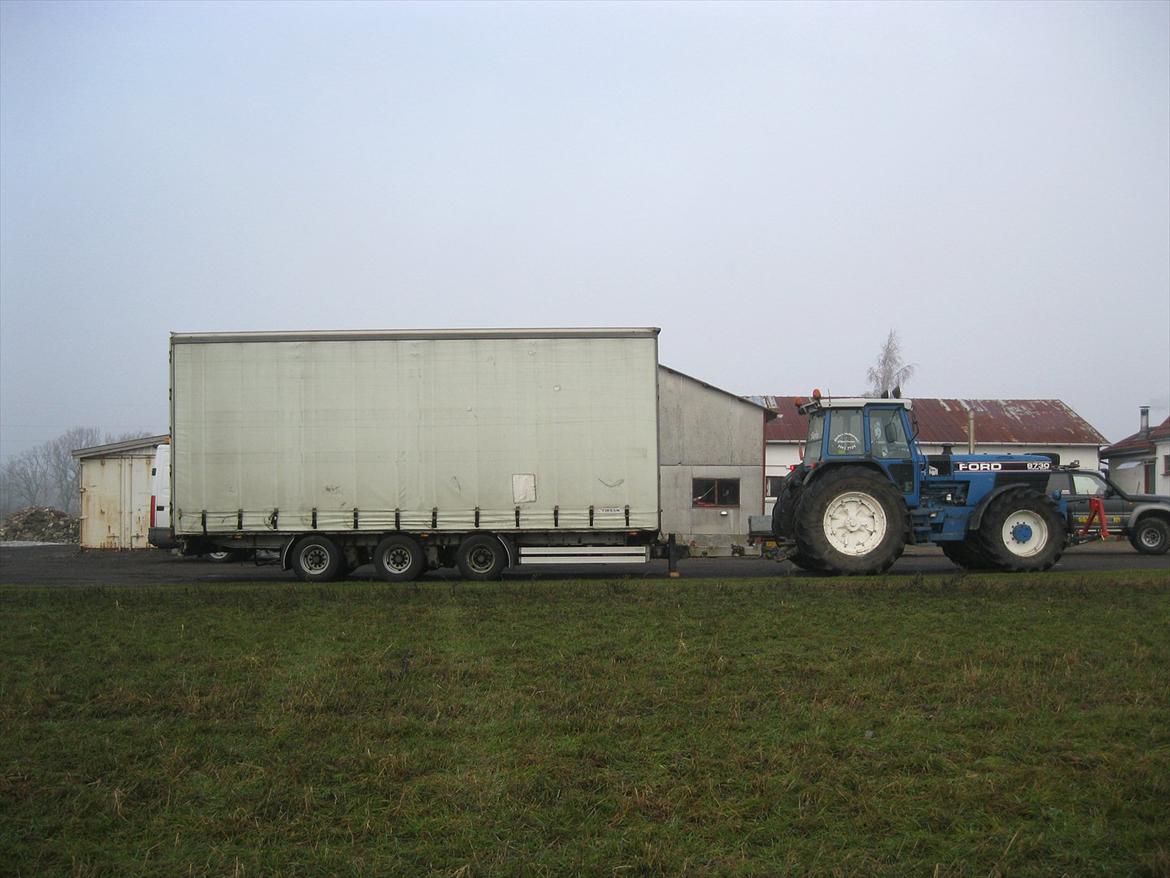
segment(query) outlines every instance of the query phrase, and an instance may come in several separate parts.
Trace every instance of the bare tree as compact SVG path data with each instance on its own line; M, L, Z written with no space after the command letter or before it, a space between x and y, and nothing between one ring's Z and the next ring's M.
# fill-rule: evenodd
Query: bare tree
M78 513L80 501L78 486L80 472L78 461L72 457L72 452L78 449L102 444L102 434L94 427L75 427L43 445L47 460L50 482L50 488L53 505L57 508L70 513Z
M904 363L902 356L900 342L896 331L891 329L874 366L867 369L867 380L870 386L867 396L878 398L884 395L900 395L900 390L913 377L915 370L914 365Z
M49 499L49 470L47 457L43 452L43 446L27 450L8 460L3 467L3 476L6 499L16 506L36 506L45 505Z
M74 427L57 437L9 459L0 469L0 505L5 513L24 506L50 505L68 513L78 513L80 504L79 482L80 467L72 452L78 449L146 437L152 434L141 431L102 435L101 431L92 427Z

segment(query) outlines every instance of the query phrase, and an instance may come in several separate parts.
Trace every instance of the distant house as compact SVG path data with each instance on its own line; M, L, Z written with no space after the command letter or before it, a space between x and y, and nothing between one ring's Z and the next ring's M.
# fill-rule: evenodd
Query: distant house
M1138 432L1102 450L1100 457L1109 461L1109 476L1122 490L1134 493L1149 493L1170 495L1170 417L1152 430L1149 425L1149 408L1144 406L1140 408L1140 428Z
M995 400L914 398L913 412L918 424L918 441L925 453L939 453L947 444L957 453L965 453L968 447L969 429L972 425L977 453L1057 453L1064 464L1079 461L1081 467L1096 471L1099 466L1099 450L1108 440L1060 400ZM750 396L750 400L778 412L776 417L765 425L767 497L769 510L785 475L801 460L808 421L796 407L804 398L789 396Z

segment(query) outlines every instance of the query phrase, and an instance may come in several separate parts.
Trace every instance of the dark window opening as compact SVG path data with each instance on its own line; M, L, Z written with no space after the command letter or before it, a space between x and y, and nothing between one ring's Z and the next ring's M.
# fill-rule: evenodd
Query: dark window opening
M779 497L783 489L786 477L782 476L769 476L765 478L767 483L766 492L766 497L773 498Z
M692 484L692 505L696 507L739 507L739 479L715 479L695 478Z

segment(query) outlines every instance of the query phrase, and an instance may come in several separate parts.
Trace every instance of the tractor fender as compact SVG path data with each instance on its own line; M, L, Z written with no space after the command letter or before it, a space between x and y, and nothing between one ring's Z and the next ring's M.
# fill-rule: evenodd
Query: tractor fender
M1008 491L1021 487L1019 484L1007 484L998 486L991 490L977 505L972 512L968 519L967 526L967 531L974 531L980 529L982 517L987 507L995 498Z
M813 483L821 478L828 472L844 466L867 469L871 470L888 479L887 474L874 462L863 460L844 460L834 462L827 465L823 462L811 469L803 479L802 490L807 488Z

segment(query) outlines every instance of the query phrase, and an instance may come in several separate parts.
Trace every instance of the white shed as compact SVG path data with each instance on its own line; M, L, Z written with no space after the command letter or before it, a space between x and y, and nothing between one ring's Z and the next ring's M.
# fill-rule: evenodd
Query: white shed
M121 549L148 548L153 460L157 445L170 442L169 436L161 435L75 450L71 453L80 465L80 544L82 548Z

